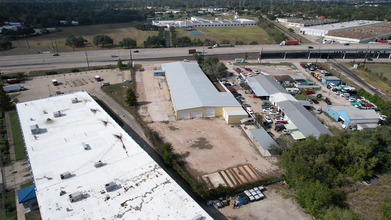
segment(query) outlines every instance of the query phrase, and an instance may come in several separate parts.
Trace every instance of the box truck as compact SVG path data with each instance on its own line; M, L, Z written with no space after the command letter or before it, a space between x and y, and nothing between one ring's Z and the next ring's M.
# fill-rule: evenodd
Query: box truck
M188 53L189 51L189 54L193 54L196 53L196 49L189 49Z
M16 84L14 85L4 86L3 88L5 92L10 92L19 91L26 90L27 88L23 86L19 85L21 84Z
M280 46L287 45L298 45L301 43L297 40L291 40L287 41L282 41L280 44Z

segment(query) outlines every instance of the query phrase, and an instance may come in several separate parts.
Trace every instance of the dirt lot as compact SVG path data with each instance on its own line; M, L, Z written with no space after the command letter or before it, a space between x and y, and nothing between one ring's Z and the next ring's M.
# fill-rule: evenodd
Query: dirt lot
M233 209L229 207L226 207L220 210L229 220L287 220L310 220L312 219L310 215L304 213L303 209L296 202L291 199L284 199L279 195L272 189L267 188L268 190L264 191L265 199L244 205L238 209Z
M204 174L213 172L244 164L251 164L254 168L262 173L268 173L278 170L278 166L275 165L277 159L273 158L263 158L248 138L240 127L234 127L226 124L222 118L214 118L210 119L197 119L163 122L154 122L149 126L157 131L165 140L171 142L174 148L174 152L184 157L190 168L198 174Z

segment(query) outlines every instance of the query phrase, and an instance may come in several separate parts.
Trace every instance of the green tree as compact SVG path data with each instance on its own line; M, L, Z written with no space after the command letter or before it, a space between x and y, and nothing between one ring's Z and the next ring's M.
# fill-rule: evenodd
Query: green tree
M252 45L258 45L258 42L257 41L253 41L249 44Z
M117 67L120 68L124 67L124 65L121 59L119 59L117 63Z
M95 35L93 39L93 43L96 47L97 46L101 45L103 47L106 45L112 45L113 43L113 39L111 38L107 35L96 35L96 37Z
M173 164L173 156L172 152L166 151L164 151L163 158L164 161L167 166L171 167Z
M321 219L328 220L358 220L360 219L356 213L353 212L355 211L345 209L338 207L337 207L334 206L329 209L326 210L325 213Z
M144 40L144 47L147 48L155 48L164 47L165 45L165 40L161 38L160 38L157 36L149 36L145 42Z
M5 91L4 92L3 85L0 85L0 110L5 110L9 108L10 106L11 108L12 102L11 104L11 99Z
M123 40L119 42L119 44L121 47L128 48L134 48L138 45L137 44L136 40L129 38L124 38Z
M223 39L221 42L221 44L230 44L230 41L229 40Z
M66 40L65 45L72 47L83 47L85 44L86 40L81 36L80 35L77 39L74 35L70 35Z
M131 106L136 104L137 102L137 95L133 90L132 88L128 88L126 95L126 99L125 102Z
M0 40L0 50L4 50L11 49L13 45L12 42L7 39L4 38Z
M18 72L17 74L16 72L16 77L18 80L22 80L25 79L25 74L22 72Z
M194 55L193 53L193 58L196 60L199 65L203 64L201 63L204 62L204 56L200 53L195 53Z

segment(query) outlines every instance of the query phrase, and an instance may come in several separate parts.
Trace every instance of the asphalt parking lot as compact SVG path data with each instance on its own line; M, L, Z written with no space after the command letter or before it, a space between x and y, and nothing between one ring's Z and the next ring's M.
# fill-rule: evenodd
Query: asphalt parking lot
M14 93L10 93L10 95L15 94L20 94L16 97L19 102L23 102L47 97L54 96L57 92L61 92L66 93L81 90L85 90L92 95L95 93L99 93L101 92L100 88L103 82L109 82L112 84L119 83L126 79L130 77L129 71L122 71L114 70L98 70L74 73L70 73L53 75L47 75L30 78L20 83L21 85L26 86L28 90L18 92ZM103 79L100 83L93 78L98 75ZM55 86L52 82L53 78L58 81L59 85Z

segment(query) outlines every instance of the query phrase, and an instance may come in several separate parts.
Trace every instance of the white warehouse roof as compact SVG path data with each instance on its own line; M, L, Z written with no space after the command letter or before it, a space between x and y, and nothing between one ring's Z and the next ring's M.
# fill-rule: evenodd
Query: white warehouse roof
M175 63L162 64L162 69L164 70L176 110L182 110L201 107L232 107L241 106L236 100L230 92L219 92L200 68L196 62L173 62Z
M84 90L76 92L17 104L17 109L32 172L42 219L185 219L190 219L199 214L209 219L213 219L131 138ZM30 125L38 125L39 129L38 134L33 135ZM115 182L113 190L106 190L106 184ZM60 175L70 171L70 177L61 180ZM77 201L71 202L69 197L72 193ZM94 166L97 161L102 161L101 167ZM79 199L76 192L80 192L83 197ZM74 98L78 99L78 103L71 103ZM53 116L60 111L61 116ZM60 196L60 192L66 193Z

